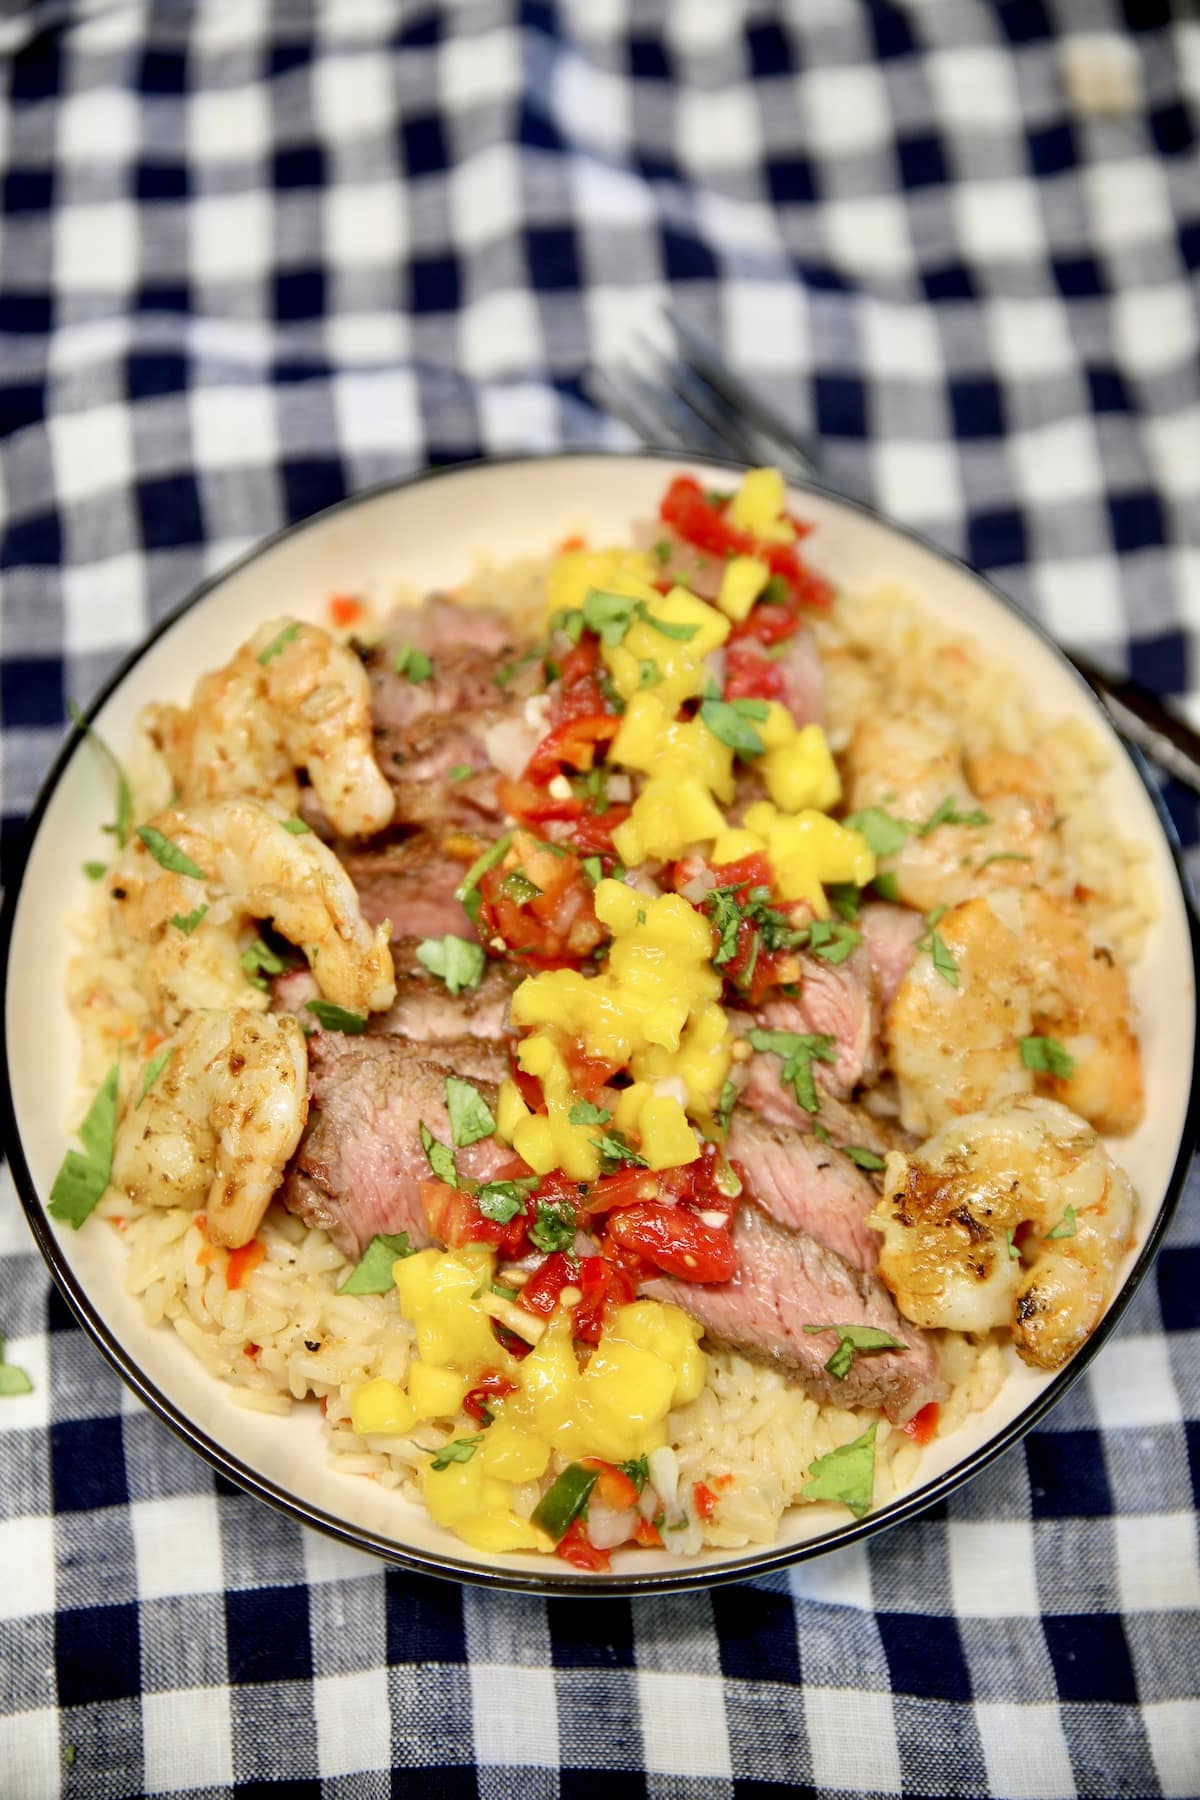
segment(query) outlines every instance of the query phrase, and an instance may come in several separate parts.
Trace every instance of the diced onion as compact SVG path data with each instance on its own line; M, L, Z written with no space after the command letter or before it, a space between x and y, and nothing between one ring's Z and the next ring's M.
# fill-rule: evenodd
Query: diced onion
M488 727L483 738L486 754L492 766L509 779L516 780L523 772L543 733L518 719L504 719Z
M677 1501L679 1469L678 1460L674 1451L670 1446L662 1446L648 1454L648 1464L650 1479L664 1506L669 1510L675 1507Z

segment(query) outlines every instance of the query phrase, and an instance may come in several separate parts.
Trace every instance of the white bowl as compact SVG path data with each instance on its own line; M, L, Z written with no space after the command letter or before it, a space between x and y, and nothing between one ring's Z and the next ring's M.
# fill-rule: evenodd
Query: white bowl
M1054 647L998 593L952 558L847 501L817 489L797 489L792 507L819 528L805 543L805 556L822 571L857 590L898 581L917 589L930 613L1021 670L1029 700L1043 711L1084 720L1115 752L1105 792L1114 829L1146 843L1161 910L1132 980L1140 1011L1148 1109L1145 1124L1116 1149L1141 1194L1136 1240L1124 1260L1114 1304L1082 1353L1057 1376L1036 1373L1016 1360L995 1402L953 1435L926 1448L916 1487L860 1522L840 1522L841 1508L793 1508L775 1545L676 1560L664 1552L618 1552L610 1576L586 1575L548 1557L477 1554L397 1494L327 1468L315 1405L281 1418L241 1410L167 1327L148 1328L122 1284L123 1251L117 1234L92 1226L77 1233L48 1218L44 1202L64 1152L78 1046L65 999L66 915L84 899L82 865L113 805L104 770L75 732L50 773L33 814L27 861L8 893L0 932L6 1000L1 1112L19 1190L36 1240L80 1322L141 1398L224 1475L310 1525L421 1571L545 1592L636 1592L740 1578L862 1538L924 1509L1017 1440L1062 1394L1107 1337L1151 1261L1183 1182L1197 1125L1192 1089L1196 1018L1194 937L1176 856L1147 782L1116 739L1090 693ZM544 551L567 535L582 530L594 541L624 541L634 521L652 516L670 474L688 468L708 484L723 466L640 455L587 454L471 465L427 475L354 498L278 535L193 595L117 673L92 712L96 725L118 752L131 741L136 714L151 699L186 699L199 672L222 663L261 622L284 611L321 621L331 592L356 592L385 608L395 591L454 585L472 573L480 551L499 561Z

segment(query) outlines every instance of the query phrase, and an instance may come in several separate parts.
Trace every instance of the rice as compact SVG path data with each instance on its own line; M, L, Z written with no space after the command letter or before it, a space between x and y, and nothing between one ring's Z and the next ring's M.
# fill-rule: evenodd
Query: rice
M479 1428L466 1414L421 1424L411 1437L359 1437L351 1425L350 1398L357 1387L379 1376L403 1384L414 1352L415 1332L400 1312L397 1294L350 1296L337 1293L351 1266L327 1235L272 1204L257 1233L265 1255L234 1289L227 1285L228 1255L208 1241L202 1216L171 1207L138 1206L111 1188L96 1210L125 1239L125 1288L139 1300L147 1323L172 1329L239 1406L265 1414L287 1414L295 1404L320 1404L329 1465L346 1476L366 1477L419 1503L419 1474L432 1447ZM1156 909L1143 848L1114 837L1097 784L1109 760L1098 740L1075 722L1042 720L1025 705L1017 672L982 659L975 646L938 628L908 593L891 589L864 596L842 595L815 627L825 666L829 738L835 750L845 749L857 723L884 703L950 719L969 755L1005 748L1034 756L1050 778L1058 812L1067 884L1086 894L1091 923L1127 963L1135 959ZM800 1502L813 1462L876 1426L874 1505L882 1505L913 1483L922 1454L912 1437L883 1418L820 1403L778 1371L720 1347L707 1351L707 1383L696 1401L670 1414L667 1434L681 1493L707 1489L712 1505L706 1519L692 1505L664 1541L676 1555L773 1542L786 1513ZM119 1051L142 1047L151 1021L130 947L115 943L99 893L72 925L79 947L69 971L68 997L81 1037L81 1087L90 1096ZM938 1435L948 1435L991 1402L1005 1379L1007 1349L996 1335L975 1338L950 1332L935 1334L948 1394L939 1411ZM533 558L504 570L484 563L457 598L529 621L540 611L546 562ZM143 732L130 763L136 818L151 817L165 801L162 762ZM514 1508L528 1518L541 1492L533 1482L515 1491ZM122 1100L127 1104L137 1058L123 1057Z

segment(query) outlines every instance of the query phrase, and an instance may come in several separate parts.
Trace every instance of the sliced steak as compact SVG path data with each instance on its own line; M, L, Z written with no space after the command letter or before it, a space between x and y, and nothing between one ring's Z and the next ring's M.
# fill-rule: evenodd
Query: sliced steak
M733 1115L726 1152L742 1168L755 1201L780 1224L803 1230L861 1270L874 1272L883 1239L864 1223L878 1199L878 1193L866 1175L835 1147L782 1125L773 1125L739 1108Z
M917 941L927 929L923 915L911 909L883 902L871 902L861 908L858 923L863 939L863 947L876 982L880 1018L886 1015L913 960Z
M447 854L434 834L418 833L402 840L377 846L343 850L340 857L356 888L363 917L374 926L388 921L395 938L455 935L474 938L474 928L454 893L466 871L466 864Z
M469 650L486 654L496 660L512 644L514 635L512 621L493 609L464 606L448 595L434 592L417 607L398 607L389 620L385 641L394 651L406 644L433 658L453 650Z
M508 965L489 959L478 987L452 995L442 981L431 974L416 958L418 940L408 937L391 943L397 988L396 1000L389 1011L372 1019L371 1030L431 1045L465 1038L504 1043L512 992L522 975L510 971Z
M775 990L755 1012L730 1012L734 1029L743 1037L753 1028L829 1036L835 1040L836 1062L813 1061L813 1069L819 1084L838 1097L848 1096L861 1080L872 1078L877 1068L880 1019L874 978L864 949L859 945L844 962L836 966L814 955L801 953L802 977L795 996ZM777 1071L780 1065L772 1052L768 1054Z
M500 707L449 716L433 715L417 719L411 726L396 732L375 731L375 758L396 795L396 822L412 825L473 829L498 823L504 814L497 793L497 774L488 760L487 735L490 728L510 715ZM453 771L468 768L479 772L461 779L453 780Z
M885 1154L888 1149L906 1147L911 1137L890 1120L878 1117L863 1106L837 1097L823 1084L818 1085L819 1112L812 1115L799 1105L792 1086L781 1081L782 1064L778 1057L765 1053L753 1053L747 1060L734 1066L733 1079L738 1088L738 1107L776 1125L789 1126L802 1133L813 1134L818 1126L840 1147L854 1146Z
M878 1280L854 1268L806 1233L782 1226L753 1204L742 1204L733 1227L739 1270L729 1282L711 1286L658 1277L642 1285L641 1293L679 1306L703 1326L706 1336L754 1358L774 1364L797 1376L815 1398L851 1409L882 1408L890 1419L900 1423L945 1392L931 1338L901 1319L891 1299ZM834 1332L808 1335L805 1325L871 1325L904 1342L906 1349L856 1354L845 1379L837 1381L823 1367L838 1343Z
M420 1184L432 1173L419 1135L421 1122L444 1143L451 1141L445 1099L445 1078L448 1072L479 1080L488 1104L494 1103L495 1089L482 1084L502 1078L506 1065L499 1051L472 1041L439 1045L435 1060L428 1047L374 1034L356 1037L319 1031L309 1041L309 1111L307 1124L280 1191L285 1205L309 1224L324 1229L347 1255L359 1257L374 1235L407 1232L411 1242L422 1247L432 1242L420 1198ZM513 1166L512 1151L494 1139L487 1139L456 1153L461 1174L484 1181Z

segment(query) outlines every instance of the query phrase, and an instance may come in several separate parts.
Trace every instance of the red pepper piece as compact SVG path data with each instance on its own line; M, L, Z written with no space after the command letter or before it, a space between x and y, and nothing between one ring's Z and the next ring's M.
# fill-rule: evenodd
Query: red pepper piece
M708 1520L715 1510L717 1503L717 1497L704 1482L698 1482L693 1485L693 1503L697 1517L703 1520Z
M575 1309L574 1335L585 1342L598 1343L602 1334L605 1314L608 1307L628 1304L634 1297L636 1290L634 1284L622 1269L600 1256L581 1258L576 1285L580 1288L582 1297Z
M611 1559L607 1551L598 1549L588 1539L583 1523L577 1519L568 1528L555 1547L555 1553L573 1566L591 1572L607 1572L611 1567Z
M574 1283L574 1272L570 1259L560 1251L547 1256L520 1290L518 1304L536 1317L547 1318L553 1313L563 1288Z
M614 739L620 727L620 718L601 712L590 716L567 719L553 728L537 745L524 771L522 779L536 784L547 783L559 773L561 764L576 770L589 770L594 765L596 746Z
M639 1492L633 1481L617 1466L597 1458L583 1458L583 1467L598 1471L595 1491L605 1503L615 1511L622 1511L637 1506Z
M686 1207L650 1203L637 1204L611 1213L606 1236L621 1247L634 1252L669 1275L688 1281L718 1283L731 1279L738 1263L729 1231L708 1226Z
M920 1446L926 1446L936 1435L940 1410L938 1401L931 1401L924 1406L903 1426L903 1430Z
M516 1390L516 1385L498 1372L485 1372L475 1387L468 1392L463 1401L463 1408L474 1421L483 1426L490 1421L490 1409L487 1404L489 1399L502 1399Z

